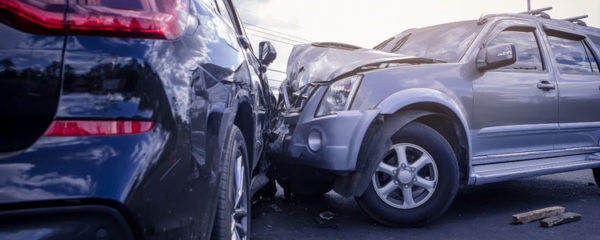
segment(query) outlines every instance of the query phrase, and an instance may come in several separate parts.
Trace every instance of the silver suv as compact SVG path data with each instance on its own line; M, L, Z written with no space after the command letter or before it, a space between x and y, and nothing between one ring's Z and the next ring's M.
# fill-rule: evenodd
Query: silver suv
M486 15L477 20L452 23L405 31L381 43L373 49L365 49L341 43L314 43L295 47L288 63L288 77L281 89L281 113L276 131L278 137L270 145L272 158L276 160L278 180L288 194L322 194L332 189L344 196L354 196L362 209L376 221L393 226L416 226L425 224L438 217L451 205L460 184L477 185L513 179L583 169L594 169L595 180L600 183L600 74L598 62L600 55L600 29L586 26L580 19L553 20L540 10L526 13Z

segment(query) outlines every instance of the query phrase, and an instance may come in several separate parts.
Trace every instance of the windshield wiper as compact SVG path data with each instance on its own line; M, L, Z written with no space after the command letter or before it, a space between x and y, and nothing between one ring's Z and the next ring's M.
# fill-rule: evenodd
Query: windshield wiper
M400 39L394 46L391 50L390 52L395 52L401 48L408 40L412 33L409 33L409 34Z

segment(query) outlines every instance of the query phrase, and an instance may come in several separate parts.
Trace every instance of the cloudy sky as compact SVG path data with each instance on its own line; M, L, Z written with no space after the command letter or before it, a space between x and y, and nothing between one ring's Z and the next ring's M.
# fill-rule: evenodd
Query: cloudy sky
M477 19L481 14L494 13L515 13L527 10L527 0L378 0L234 0L235 5L247 27L252 42L256 46L259 41L270 40L275 44L280 56L271 68L277 70L284 70L287 63L287 57L294 43L313 41L330 41L343 42L370 48L382 41L406 29L427 26L455 21ZM551 6L555 9L548 12L553 18L565 18L587 14L591 16L586 21L588 25L600 27L600 0L531 0L532 9ZM283 78L283 74L272 73L272 78Z

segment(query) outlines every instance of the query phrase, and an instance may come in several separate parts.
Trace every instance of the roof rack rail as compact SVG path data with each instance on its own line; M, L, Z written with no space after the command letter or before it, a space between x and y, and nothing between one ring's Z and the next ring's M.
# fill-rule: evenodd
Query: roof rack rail
M566 21L583 26L587 26L587 25L584 21L580 20L583 19L588 18L588 15L581 15L583 16L579 16L568 18L562 19L560 20Z
M543 17L541 18L551 19L550 15L544 12L554 9L551 7L544 7L546 8L542 8L529 11L523 12L519 13L521 14L524 14L536 16Z
M537 15L546 11L552 10L554 8L550 7L544 7L546 8L542 8L529 11L523 12L519 13L521 14L524 14Z

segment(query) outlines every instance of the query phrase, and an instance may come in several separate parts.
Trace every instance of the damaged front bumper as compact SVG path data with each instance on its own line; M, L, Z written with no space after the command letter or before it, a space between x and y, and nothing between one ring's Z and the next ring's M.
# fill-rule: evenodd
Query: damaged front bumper
M372 121L378 116L380 110L376 109L370 110L355 110L338 112L337 114L319 117L315 117L315 112L318 107L319 101L326 88L320 87L299 113L282 113L279 120L279 126L275 132L278 136L277 140L271 143L270 149L276 163L281 164L303 165L325 170L342 172L355 171L357 158L363 138Z

